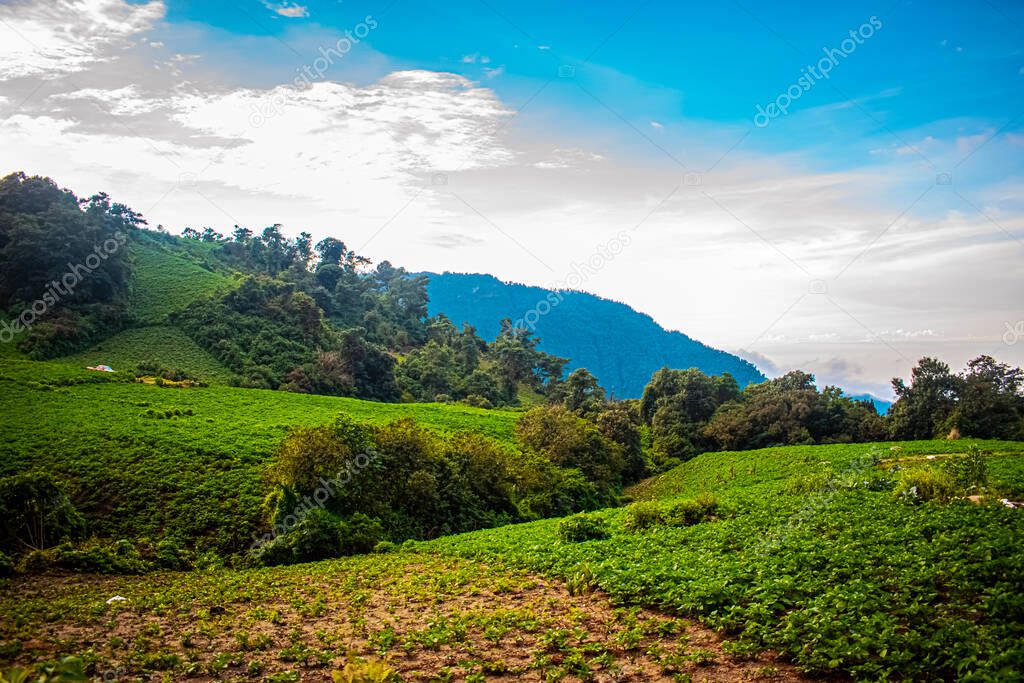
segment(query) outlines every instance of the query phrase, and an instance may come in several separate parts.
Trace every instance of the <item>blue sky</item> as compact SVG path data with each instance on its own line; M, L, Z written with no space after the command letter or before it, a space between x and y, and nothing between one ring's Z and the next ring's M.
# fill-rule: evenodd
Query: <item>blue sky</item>
M770 6L731 2L713 3L636 2L632 3L436 2L334 2L276 3L234 0L222 3L168 2L166 16L172 36L176 26L196 28L194 49L218 55L224 64L234 64L237 82L267 86L289 81L336 36L372 15L380 24L344 61L332 66L328 78L366 84L399 69L418 69L455 73L485 84L522 115L515 125L565 136L602 137L626 154L656 157L681 144L678 128L705 123L725 151L749 131L741 146L768 154L800 154L822 172L887 163L880 149L910 147L932 173L950 172L963 158L933 158L919 141L948 140L1024 125L1024 10L1019 3L984 0L980 2L774 3ZM792 106L802 117L750 131L756 108L773 100L811 64L873 16L883 27ZM1021 171L1021 155L1014 150L992 163L959 168L965 187ZM303 16L283 16L274 9L301 8ZM568 65L575 70L570 81L559 77ZM249 49L253 38L265 38L259 50ZM634 126L653 139L647 142L629 126ZM682 148L671 156L686 162Z
M658 115L669 118L682 115L724 123L744 123L754 114L754 104L774 97L807 64L818 59L823 48L837 46L850 30L876 15L884 26L855 60L843 64L824 87L816 88L800 106L819 106L872 97L899 87L901 94L869 109L884 125L897 131L913 129L943 120L974 117L1006 121L1024 111L1024 10L1018 2L985 2L773 3L769 6L746 3L688 3L650 2L585 4L481 1L449 2L307 2L308 17L285 18L254 2L169 2L167 16L169 23L200 24L237 36L273 36L283 42L264 54L245 57L267 78L294 61L295 55L316 56L308 37L348 29L370 14L382 25L366 42L389 60L375 75L382 76L386 67L452 71L473 79L482 77L484 65L461 61L467 54L490 56L490 68L503 66L506 78L494 84L496 92L514 102L537 84L557 76L559 66L572 65L606 92L609 103L628 118ZM573 96L567 105L584 112L596 108L586 98ZM879 131L883 128L869 120L865 129ZM815 140L790 140L789 144L814 144ZM364 79L372 72L357 71L352 75Z
M559 287L612 243L629 242L624 252L590 270L580 288L630 304L666 326L752 359L770 373L799 367L854 390L887 395L889 377L906 375L917 357L937 354L957 366L981 352L1024 363L1024 341L1005 342L1006 329L1024 329L1024 6L1006 1L837 3L589 3L352 1L0 0L0 169L48 174L80 194L106 191L173 233L187 227L283 224L286 232L337 235L374 260L388 259L414 270L482 272L529 284Z

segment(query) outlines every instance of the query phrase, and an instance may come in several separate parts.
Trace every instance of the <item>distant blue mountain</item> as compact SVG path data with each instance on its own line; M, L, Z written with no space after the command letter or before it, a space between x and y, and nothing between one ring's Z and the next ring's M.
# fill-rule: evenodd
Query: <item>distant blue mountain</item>
M686 369L693 366L708 374L730 373L742 386L763 381L765 377L754 365L734 355L710 347L679 332L665 330L649 316L638 312L624 304L581 292L563 292L557 305L549 305L558 298L552 290L503 282L490 275L445 273L440 275L427 273L428 278L429 314L444 313L456 326L468 321L488 342L497 337L502 318L521 320L531 311L547 312L536 317L535 333L540 339L539 348L546 352L571 359L569 370L584 366L597 377L603 386L617 398L639 398L654 372L663 367Z
M863 401L870 401L873 405L878 413L884 415L887 413L892 404L892 402L881 399L869 393L855 395L845 394L854 400Z

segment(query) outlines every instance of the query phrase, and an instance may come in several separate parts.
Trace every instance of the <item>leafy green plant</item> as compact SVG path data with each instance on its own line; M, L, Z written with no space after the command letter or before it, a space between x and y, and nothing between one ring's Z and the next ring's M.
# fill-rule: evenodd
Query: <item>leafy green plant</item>
M591 514L583 513L562 520L558 525L558 538L567 543L576 543L595 540L602 540L610 537L609 527L606 521L599 517Z
M648 501L644 501L630 504L626 509L624 517L623 525L627 530L637 532L642 531L663 525L665 521L664 513L660 504Z
M385 661L373 659L360 661L351 656L342 670L331 671L331 678L334 683L391 683L399 680L397 672L389 665Z
M954 485L961 491L967 494L974 494L985 490L989 482L989 476L987 464L980 448L976 445L971 445L966 454L952 457L943 463L944 469L952 479Z
M893 491L893 496L900 501L910 503L918 503L928 501L945 502L958 493L958 489L952 477L945 470L934 468L914 468L900 471L896 486Z

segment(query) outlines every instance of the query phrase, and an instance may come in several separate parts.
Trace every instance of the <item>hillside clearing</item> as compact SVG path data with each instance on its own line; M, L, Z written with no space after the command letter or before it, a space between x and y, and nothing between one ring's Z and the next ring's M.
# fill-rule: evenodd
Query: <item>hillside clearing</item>
M174 326L156 325L147 327L125 330L94 345L87 350L68 357L61 358L56 361L82 367L102 363L109 365L120 371L130 371L142 363L155 363L172 370L180 370L197 379L211 383L226 383L234 377L232 373L186 335Z

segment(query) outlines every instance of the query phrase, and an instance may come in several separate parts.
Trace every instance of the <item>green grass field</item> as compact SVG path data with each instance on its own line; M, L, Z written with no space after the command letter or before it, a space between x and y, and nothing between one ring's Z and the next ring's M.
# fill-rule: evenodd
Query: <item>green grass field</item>
M168 314L180 310L197 299L225 292L235 286L236 280L207 253L218 245L180 239L173 247L140 233L131 244L130 250L133 272L130 284L129 312L142 324L159 324L164 322Z
M222 365L213 357L177 328L157 325L126 330L111 337L78 354L58 359L60 362L82 367L106 364L117 370L130 371L142 362L156 362L165 368L185 371L191 376L209 383L225 384L232 379L233 373Z
M219 386L181 389L126 382L121 376L88 371L69 364L6 360L0 362L0 456L0 475L40 468L68 481L69 493L83 514L97 521L102 534L114 537L172 537L190 546L228 551L246 548L259 522L261 501L270 488L262 477L274 451L291 427L330 424L340 413L375 425L410 416L437 432L471 431L510 443L518 413L441 404L383 404L351 399Z

